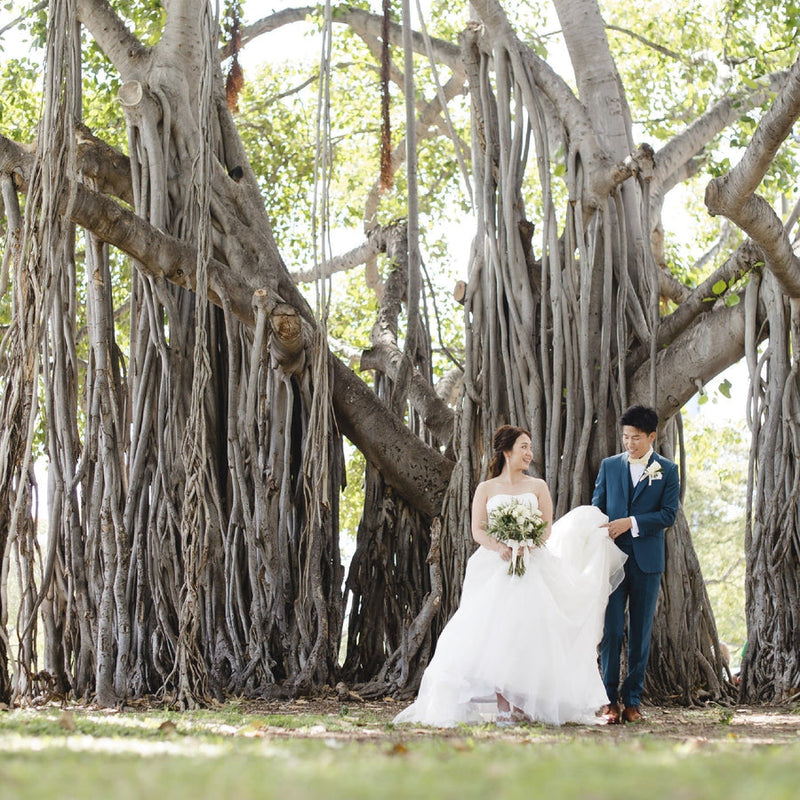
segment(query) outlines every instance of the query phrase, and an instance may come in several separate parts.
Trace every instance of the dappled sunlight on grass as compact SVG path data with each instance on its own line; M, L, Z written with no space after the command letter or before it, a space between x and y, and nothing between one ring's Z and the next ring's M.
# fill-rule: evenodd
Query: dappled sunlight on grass
M7 736L0 736L0 752L22 752L26 751L39 752L56 749L74 752L109 753L117 755L130 754L142 756L168 755L173 756L200 756L206 758L221 757L230 752L230 747L198 741L192 738L170 741L153 741L135 738L101 737L77 734L63 737L25 737L17 735Z
M173 800L334 798L510 798L546 797L550 800L621 798L704 800L708 798L788 800L796 795L796 764L800 754L800 715L769 710L687 709L649 709L647 723L640 726L563 726L526 725L502 730L490 725L439 731L391 724L397 704L345 706L227 704L218 709L180 713L164 709L109 711L81 707L14 710L0 715L0 792L2 800L154 797Z

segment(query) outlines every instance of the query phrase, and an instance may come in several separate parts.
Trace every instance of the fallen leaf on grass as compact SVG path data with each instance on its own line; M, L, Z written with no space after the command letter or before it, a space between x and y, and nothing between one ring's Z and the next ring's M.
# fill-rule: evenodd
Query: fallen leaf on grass
M453 743L453 749L460 752L466 752L474 750L475 744L473 739L470 738L465 740L459 741L458 740Z
M177 726L172 720L166 720L159 726L158 730L164 734L169 735L177 733Z
M253 722L239 730L238 734L245 737L258 738L266 737L266 731L264 727L261 723Z
M74 732L77 728L76 722L73 713L65 710L60 713L59 720L59 725L65 730L69 732Z

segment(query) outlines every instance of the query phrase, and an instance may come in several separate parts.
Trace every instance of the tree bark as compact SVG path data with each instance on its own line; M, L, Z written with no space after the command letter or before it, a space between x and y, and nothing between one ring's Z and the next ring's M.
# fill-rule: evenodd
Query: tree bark
M418 502L423 513L432 516L438 512L453 464L408 430L374 395L354 373L331 354L335 382L334 401L342 431L375 464L394 487L413 502ZM135 258L137 267L150 277L191 289L196 287L195 265L197 257L195 248L158 230L139 217L106 197L76 184L76 198L72 211L72 220ZM227 308L248 327L254 326L252 298L255 291L265 289L275 303L288 292L279 295L274 278L259 287L252 277L247 281L221 262L212 259L209 264L209 299ZM4 137L0 137L0 169L13 173L18 179L18 188L25 191L29 160L18 146ZM310 311L292 284L290 300L306 319Z
M726 175L711 181L706 188L705 202L710 214L723 214L745 231L760 247L765 256L767 264L779 281L784 292L791 298L800 297L800 260L795 254L787 231L768 202L755 193L778 150L800 115L800 58L787 73L784 83L775 101L761 121L740 162Z
M708 283L681 297L682 308L662 321L657 310L663 280L650 248L651 189L670 184L733 110L719 107L655 161L646 146L634 151L625 98L594 0L558 1L582 99L517 37L496 0L473 0L484 25L470 25L460 49L434 41L434 55L454 70L444 94L457 92L468 72L474 124L472 140L478 223L464 298L467 358L455 414L432 392L428 342L403 354L398 346L402 280L391 286L365 364L376 370L377 393L328 352L313 315L282 260L264 212L259 187L228 111L199 0L170 2L160 42L143 47L105 0L78 0L79 17L120 74L120 102L130 133L128 162L80 128L76 167L52 201L56 210L89 231L94 263L85 440L79 443L73 418L57 419L58 401L69 396L70 413L77 414L74 352L55 352L48 416L54 421L53 522L62 533L49 563L59 580L43 611L55 684L103 703L156 691L181 704L204 702L206 692L260 694L282 682L284 691L306 691L335 679L344 604L337 540L343 433L367 456L369 497L348 589L356 599L346 673L377 691L409 692L419 680L439 629L458 604L464 567L470 553L469 506L475 483L485 471L492 429L507 421L531 427L536 471L552 486L559 512L587 500L599 461L617 447L615 421L621 406L635 399L654 404L667 421L696 390L763 334L752 313L707 302ZM654 697L724 697L717 644L686 530L676 531L655 647ZM40 354L33 273L15 270L19 330L11 338L10 376L0 448L4 509L14 508L16 539L4 547L3 576L13 551L33 588L36 562L28 458ZM123 377L113 339L107 254L102 241L134 258L128 374ZM528 165L536 165L544 204L535 257L521 189ZM27 192L32 157L0 138L0 171ZM758 243L785 282L796 280L783 240L770 229ZM379 17L348 8L337 17L371 43L379 36ZM555 207L552 143L562 143L567 204ZM35 596L25 597L27 662L34 659ZM714 274L732 282L759 258L752 252ZM418 105L417 128L439 123L439 98ZM255 23L247 37L312 11L300 8ZM75 309L68 303L63 317L49 316L54 329L75 331ZM687 602L680 602L680 575L693 581ZM0 697L8 675L0 637ZM668 669L675 641L682 643L678 669ZM268 321L282 307L290 326ZM194 167L202 162L206 182L197 180Z
M800 333L800 305L796 299L785 304L777 278L768 272L762 282L754 276L747 288L748 326L753 330L759 325L755 315L761 302L766 307L769 330L769 346L762 355L756 350L752 334L748 339L747 360L751 378L748 417L753 443L748 474L746 527L745 531L747 640L741 668L740 697L745 702L754 703L795 701L800 683L800 649L795 621L800 610L800 515L798 511L800 480L796 462L800 437L797 420L800 407L800 360L797 353L797 344Z

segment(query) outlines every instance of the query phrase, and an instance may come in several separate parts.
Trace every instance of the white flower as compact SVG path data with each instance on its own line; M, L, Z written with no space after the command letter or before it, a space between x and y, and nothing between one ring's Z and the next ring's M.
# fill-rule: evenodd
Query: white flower
M512 549L512 561L509 567L508 575L522 575L525 571L525 554L528 548L537 547L543 544L546 525L539 510L512 497L506 502L498 504L488 515L487 534L504 543Z
M640 480L648 479L648 486L651 485L654 480L662 480L662 467L659 461L654 460L645 469Z

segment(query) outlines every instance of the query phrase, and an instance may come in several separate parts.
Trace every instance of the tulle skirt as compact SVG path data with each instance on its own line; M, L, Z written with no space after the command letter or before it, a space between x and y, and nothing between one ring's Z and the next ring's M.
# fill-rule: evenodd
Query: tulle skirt
M546 545L526 555L526 570L523 576L508 576L509 564L493 551L480 547L468 561L460 606L440 635L434 656L424 674L417 700L395 718L395 723L412 722L440 727L489 721L495 718L497 692L533 720L555 725L568 722L591 723L598 721L595 712L608 701L597 665L597 647L602 636L605 607L609 595L623 579L625 557L600 525L609 520L596 507L580 506L557 521Z

